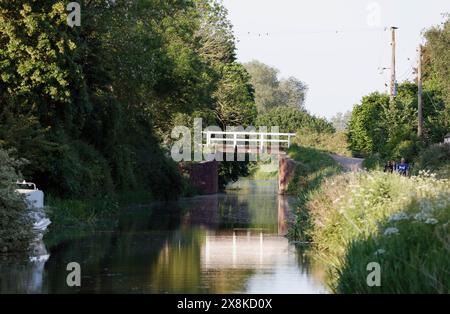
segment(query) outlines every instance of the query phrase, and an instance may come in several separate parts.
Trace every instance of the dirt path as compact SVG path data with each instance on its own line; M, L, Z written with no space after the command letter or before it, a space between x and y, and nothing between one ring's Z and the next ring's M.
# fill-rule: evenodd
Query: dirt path
M337 162L341 165L342 165L345 170L354 172L362 169L362 165L363 159L361 158L355 158L342 156L331 154L331 157Z

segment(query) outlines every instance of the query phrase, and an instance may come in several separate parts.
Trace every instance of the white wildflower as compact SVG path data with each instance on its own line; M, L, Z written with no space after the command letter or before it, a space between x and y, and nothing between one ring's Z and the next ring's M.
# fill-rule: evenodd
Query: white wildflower
M386 236L393 235L391 234L396 234L400 231L396 228L394 227L390 227L386 229L385 230L383 234Z
M428 224L437 224L438 222L438 220L434 218L429 218L425 220L425 223Z
M433 209L432 203L428 200L422 200L419 205L421 210L424 212L431 212Z
M409 217L406 213L402 212L394 214L389 218L389 222L391 222L405 220L409 219Z
M415 220L420 221L424 221L431 217L430 216L428 213L420 212L418 213L414 216L414 217Z
M385 250L383 249L379 249L373 254L377 256L379 255L383 255L385 252Z

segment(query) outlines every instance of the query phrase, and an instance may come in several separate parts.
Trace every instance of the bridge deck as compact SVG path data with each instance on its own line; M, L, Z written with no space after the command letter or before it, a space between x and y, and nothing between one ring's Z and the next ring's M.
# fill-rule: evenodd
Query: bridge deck
M267 147L264 147L262 151L259 147L254 146L238 145L236 147L233 145L225 145L215 144L213 145L209 145L213 147L213 151L217 152L228 153L234 153L237 149L237 153L260 154L261 152L266 154L275 155L286 155L286 149L281 147L272 148L271 146Z

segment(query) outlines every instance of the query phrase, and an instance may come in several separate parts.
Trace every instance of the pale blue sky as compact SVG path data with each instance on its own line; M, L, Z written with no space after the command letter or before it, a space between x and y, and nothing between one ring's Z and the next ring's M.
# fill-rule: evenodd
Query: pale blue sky
M396 34L397 44L397 80L412 79L412 68L416 65L417 55L416 49L423 40L421 34L423 29L443 23L442 13L450 12L450 0L380 0L376 1L354 0L223 0L236 34L239 61L244 62L256 59L279 69L281 77L295 76L308 84L309 90L306 101L306 106L309 111L319 116L332 117L335 113L349 110L366 94L375 90L387 91L385 84L389 83L389 69L380 75L379 67L390 67L390 35L389 26L393 25L399 27ZM384 31L385 25L389 29Z

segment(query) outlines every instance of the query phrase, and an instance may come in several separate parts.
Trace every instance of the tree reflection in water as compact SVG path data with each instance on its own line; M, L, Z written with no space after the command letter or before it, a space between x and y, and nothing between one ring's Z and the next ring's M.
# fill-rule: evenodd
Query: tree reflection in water
M286 221L290 216L290 199L277 195L276 181L250 182L246 188L217 195L201 196L172 202L160 203L132 208L125 211L115 228L99 228L91 232L78 233L74 230L64 230L71 235L66 237L61 230L53 237L61 240L48 242L50 257L45 265L40 288L34 292L67 293L119 292L132 293L222 293L245 292L324 292L324 288L304 268L305 262L297 257L297 252L284 236L288 227ZM0 261L1 273L14 272L15 280L1 281L1 292L27 292L24 284L27 271L39 275L39 271L29 264L22 269L14 269ZM82 286L77 288L66 286L66 264L74 261L80 263L82 274Z

